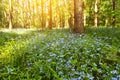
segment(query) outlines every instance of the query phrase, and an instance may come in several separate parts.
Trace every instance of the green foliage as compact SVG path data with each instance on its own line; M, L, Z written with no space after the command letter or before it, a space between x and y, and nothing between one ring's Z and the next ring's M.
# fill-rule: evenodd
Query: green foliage
M49 26L49 7L49 1L47 0L43 0L45 1L43 5L44 7L43 13L42 15L41 1L30 1L30 2L26 0L22 1L18 0L13 0L12 3L12 23L14 28L40 28L44 27L45 28ZM112 0L98 0L98 5L97 3L98 9L98 26L108 26L119 27L120 25L120 6L120 2L119 0L115 0L115 10L113 10L113 4ZM74 18L73 13L74 15L74 0L55 0L53 1L52 2L52 20L53 18L52 25L53 25L52 27L56 28L60 27L62 28L67 26L68 28L68 21L70 17L73 18ZM83 17L85 18L86 16L86 26L90 27L94 25L95 3L96 0L83 0L84 2L84 14L87 15ZM9 23L8 24L9 18L9 1L7 0L0 0L0 28L4 28L8 27ZM115 25L112 24L112 23L115 17ZM41 25L44 24L44 26ZM42 19L43 17L43 21Z
M85 30L86 34L83 36L72 34L70 34L68 30L56 30L36 31L31 30L29 31L19 30L19 33L23 31L24 33L20 34L19 35L17 30L11 32L13 33L5 32L0 32L1 37L0 50L0 79L5 80L9 79L10 80L38 80L36 79L43 80L79 80L83 79L87 80L92 79L90 80L97 79L102 79L108 80L115 79L119 78L120 74L120 60L119 62L120 56L120 45L119 39L120 41L119 33L120 35L120 29L108 28L102 28L96 29L90 28Z

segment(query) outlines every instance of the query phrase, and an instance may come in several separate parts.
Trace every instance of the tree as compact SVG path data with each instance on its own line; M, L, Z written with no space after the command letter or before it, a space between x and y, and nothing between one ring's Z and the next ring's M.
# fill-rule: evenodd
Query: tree
M50 5L49 14L49 18L50 16L49 23L49 29L52 29L52 0L50 0L50 1L49 5L50 3L49 7Z
M44 24L44 0L41 0L41 24L43 30Z
M13 1L9 0L9 29L12 29L12 2Z
M98 0L95 0L95 2L94 6L95 4L94 9L95 13L94 14L94 27L97 27L98 25Z
M98 24L102 26L119 26L120 24L120 6L117 5L120 5L120 1L118 0L0 0L0 23L1 27L8 27L9 25L9 29L14 28L20 27L23 28L23 27L28 28L32 28L34 27L39 28L41 27L42 29L46 27L50 28L51 30L54 26L54 28L65 28L70 27L75 32L80 33L84 32L84 31L83 27L86 26L92 27L90 26L98 27ZM82 25L83 24L85 25Z
M115 17L117 16L115 16L116 4L116 0L112 0L112 9L114 13L113 14L112 25L115 26Z
M84 33L84 29L83 18L83 0L74 0L74 31L73 29L74 33L80 33L80 34Z

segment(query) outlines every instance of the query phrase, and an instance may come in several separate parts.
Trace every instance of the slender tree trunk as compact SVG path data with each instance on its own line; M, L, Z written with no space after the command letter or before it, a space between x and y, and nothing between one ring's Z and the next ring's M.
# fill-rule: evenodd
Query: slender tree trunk
M24 5L25 2L21 0L21 5L22 3L23 7L21 11L22 19L22 27L24 28L25 27L24 20L25 17L24 16L25 4Z
M116 6L116 0L112 0L112 8L115 14ZM115 26L115 20L116 16L114 14L112 21L112 25Z
M39 0L35 0L37 2L35 4L36 5L36 9L35 12L36 12L36 15L35 16L36 16L36 20L35 23L37 27L37 30L38 30L39 26L37 23L39 18L40 19L40 16L37 15L40 15L40 13L38 9L38 2ZM37 16L38 16L38 17Z
M108 25L109 20L110 19L106 18L105 23L105 27L109 26Z
M74 33L78 33L82 34L84 32L84 28L83 17L83 0L74 0L74 31L73 29Z
M63 28L65 27L65 17L63 9L62 11L61 9L59 13L60 21L60 27Z
M31 28L31 4L30 0L28 0L28 8L29 12L28 17L28 27Z
M41 0L41 21L42 31L44 29L45 25L45 19L44 21L45 17L44 14L45 16L44 11L44 0Z
M98 0L95 0L95 4L94 11L95 9L94 20L94 27L97 27L98 25Z
M49 14L50 17L49 22L49 29L52 29L52 0L50 0L50 4L49 7L50 5Z
M68 22L70 29L71 33L74 29L74 24L72 16L69 18L68 17Z
M35 3L37 3L33 0L31 1L34 3L31 4L32 8L31 11L32 9L32 25L35 26L35 16L36 12L35 12L36 10Z
M87 18L86 11L85 10L86 6L83 2L83 14L84 18L83 16L84 22L84 26L88 25L85 23L87 23L86 18Z
M84 26L86 26L86 13L84 11Z
M62 15L62 28L66 27L65 26L65 16L63 12L62 13L61 17Z
M12 29L13 28L12 23L12 2L13 1L9 0L9 29Z

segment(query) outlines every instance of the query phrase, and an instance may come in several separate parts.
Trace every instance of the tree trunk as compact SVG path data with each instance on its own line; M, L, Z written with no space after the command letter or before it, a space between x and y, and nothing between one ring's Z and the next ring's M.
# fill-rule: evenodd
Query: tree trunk
M41 25L43 30L44 22L44 12L43 14L44 10L44 5L43 7L44 3L44 0L41 0L41 16L42 20L41 18Z
M9 0L9 29L12 29L13 28L12 23L12 2L13 1Z
M86 12L84 12L84 26L88 25L86 23Z
M52 1L50 0L50 4L49 7L50 5L49 14L50 17L49 22L49 29L52 29Z
M84 24L85 27L87 25L87 21L85 20L87 20L87 16L86 13L87 13L85 9L86 9L86 6L83 2L83 14L84 18L83 16Z
M24 20L25 18L24 14L25 6L25 2L21 0L22 1L20 1L23 6L22 11L21 9L22 21L22 28L26 27L25 26Z
M29 12L28 17L28 28L31 28L31 4L30 0L28 0L28 8Z
M114 0L112 0L112 8L114 13L115 13L116 7L115 8L116 4L116 1ZM115 18L116 16L114 14L112 21L112 25L115 26Z
M95 0L95 4L94 11L95 9L94 20L94 27L97 27L98 25L98 0Z
M83 0L74 0L74 31L73 29L74 33L78 33L82 34L84 32L84 28L83 17Z

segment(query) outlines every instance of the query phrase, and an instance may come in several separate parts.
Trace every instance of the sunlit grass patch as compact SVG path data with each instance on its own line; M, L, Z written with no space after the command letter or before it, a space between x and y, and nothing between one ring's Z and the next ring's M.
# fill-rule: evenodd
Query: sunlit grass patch
M29 43L30 45L30 40L31 42L35 42L33 40L36 38L31 36L35 36L35 34L31 34L33 30L27 30L29 31L25 30L20 29L17 31L17 32L13 30L11 31L5 30L1 31L1 35L0 33L1 37L1 38L0 42L1 40L0 48L0 61L1 59L2 63L6 63L4 64L12 62L10 61L12 60L13 61L18 57L22 55L24 52L25 50L26 52L26 47L27 47ZM22 34L18 34L18 31L21 32L26 32ZM42 34L37 35L40 37L42 36L43 38ZM14 57L16 56L17 54L17 57Z
M19 34L24 34L32 31L36 31L36 29L23 29L19 28L21 29L18 28L16 29L11 29L13 30L6 29L2 29L1 32L12 33L10 32L14 33Z

